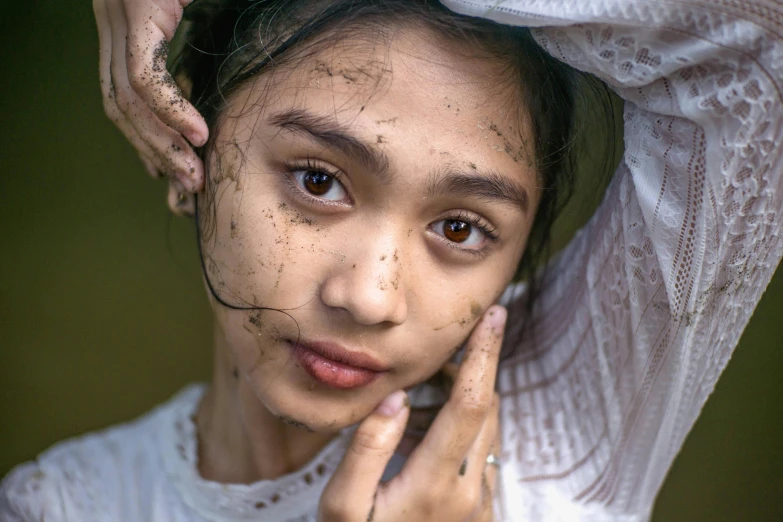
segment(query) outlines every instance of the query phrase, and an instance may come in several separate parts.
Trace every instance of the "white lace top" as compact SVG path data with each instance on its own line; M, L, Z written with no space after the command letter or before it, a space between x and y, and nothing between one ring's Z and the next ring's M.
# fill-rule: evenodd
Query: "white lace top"
M783 129L783 4L777 1L700 0L442 0L454 10L511 24L532 26L538 43L555 57L602 78L624 99L625 154L601 206L588 224L553 263L534 321L536 347L520 347L520 355L503 363L499 376L503 440L496 518L507 521L638 521L648 519L663 478L718 378L782 256L780 211L783 203L781 144ZM190 387L170 402L133 423L57 445L34 462L15 468L0 486L0 520L193 522L232 520L313 520L320 492L346 447L347 433L333 441L310 465L291 475L250 485L224 485L201 480L196 469L196 439L190 418L201 391Z

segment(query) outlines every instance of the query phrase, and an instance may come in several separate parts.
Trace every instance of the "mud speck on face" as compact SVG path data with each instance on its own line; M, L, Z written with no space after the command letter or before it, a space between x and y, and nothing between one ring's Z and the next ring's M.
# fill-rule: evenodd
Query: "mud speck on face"
M474 320L481 316L483 310L482 309L481 305L477 302L476 301L472 301L470 307L471 315Z
M313 430L303 423L290 418L284 416L280 416L279 419L286 424L299 428L305 429L309 432L313 432ZM272 502L275 502L274 498Z
M386 143L385 138L381 135L377 135L376 143L379 144L381 144Z
M237 221L232 217L231 221L230 222L230 237L232 238L236 238L237 234L238 226Z

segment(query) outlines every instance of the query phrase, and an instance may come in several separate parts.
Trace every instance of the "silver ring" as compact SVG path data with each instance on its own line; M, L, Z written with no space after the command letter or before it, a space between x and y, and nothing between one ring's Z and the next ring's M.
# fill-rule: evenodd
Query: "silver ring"
M496 466L498 469L500 466L500 459L494 454L489 454L486 459L486 464Z

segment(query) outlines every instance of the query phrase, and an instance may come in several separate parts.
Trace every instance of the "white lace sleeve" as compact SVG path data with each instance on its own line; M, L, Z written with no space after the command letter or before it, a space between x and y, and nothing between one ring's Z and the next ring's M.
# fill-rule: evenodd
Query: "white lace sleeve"
M717 380L781 258L781 151L783 100L783 3L731 0L499 0L443 0L448 7L463 13L491 18L503 23L533 26L535 39L553 56L601 78L625 100L625 155L597 214L553 264L535 319L536 346L519 346L519 355L504 364L500 373L503 428L502 506L507 520L644 520L649 517L656 494L676 454Z
M34 462L28 462L13 469L0 483L0 522L36 522L45 520L49 522L56 522L64 519L61 507L61 497L55 485L46 475L40 466Z

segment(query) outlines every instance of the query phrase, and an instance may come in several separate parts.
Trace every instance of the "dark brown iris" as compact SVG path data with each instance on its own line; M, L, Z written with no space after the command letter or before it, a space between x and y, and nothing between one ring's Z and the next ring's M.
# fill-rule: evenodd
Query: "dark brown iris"
M455 220L445 220L444 225L444 236L451 241L459 243L464 242L470 236L471 230L471 225L463 221Z
M333 177L321 172L308 172L303 179L305 187L309 192L315 195L320 196L328 192L332 186L333 181Z

